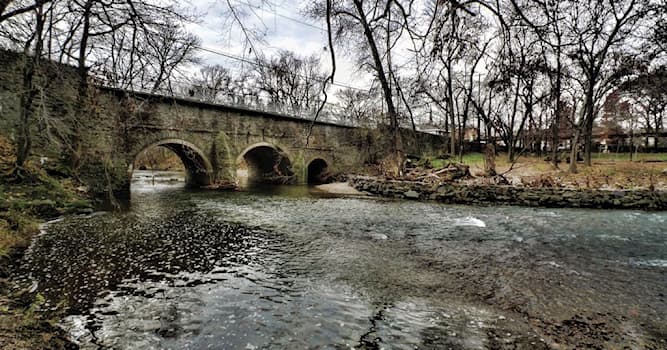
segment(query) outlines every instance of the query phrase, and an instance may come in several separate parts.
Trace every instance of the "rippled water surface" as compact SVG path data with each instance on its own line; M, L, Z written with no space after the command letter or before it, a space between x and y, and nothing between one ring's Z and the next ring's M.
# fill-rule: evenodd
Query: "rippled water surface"
M31 247L22 266L25 282L35 283L48 302L45 307L68 312L63 325L84 349L452 349L579 347L667 349L667 302L667 213L539 209L512 207L475 207L357 198L331 198L306 187L275 187L240 193L188 191L177 181L155 181L144 173L134 184L130 211L70 218L50 224Z

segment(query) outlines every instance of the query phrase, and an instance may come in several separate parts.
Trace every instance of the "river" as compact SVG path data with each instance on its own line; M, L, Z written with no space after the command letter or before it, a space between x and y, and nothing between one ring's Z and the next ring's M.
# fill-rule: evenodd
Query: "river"
M457 206L433 203L330 196L304 186L264 187L242 192L187 191L176 174L159 174L154 181L150 172L137 172L132 188L132 202L128 211L69 217L49 224L25 254L18 283L31 284L46 298L42 309L66 314L61 324L82 349L499 349L598 348L667 349L667 212L652 212Z

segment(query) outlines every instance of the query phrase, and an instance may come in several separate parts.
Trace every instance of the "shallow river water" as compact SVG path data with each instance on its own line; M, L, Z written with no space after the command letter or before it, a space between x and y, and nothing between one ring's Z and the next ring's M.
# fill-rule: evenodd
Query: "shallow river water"
M32 283L46 298L45 309L64 310L68 316L61 323L83 349L537 349L546 348L667 349L667 212L536 209L532 208L451 206L431 203L328 196L308 187L272 187L236 193L185 190L179 181L156 181L140 173L133 185L131 208L125 212L73 217L49 224L31 246L22 265L23 283Z

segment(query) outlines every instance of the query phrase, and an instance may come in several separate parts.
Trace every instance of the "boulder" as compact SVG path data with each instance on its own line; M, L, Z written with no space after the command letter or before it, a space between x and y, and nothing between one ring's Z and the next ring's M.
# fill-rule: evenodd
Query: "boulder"
M420 198L420 194L417 192L413 190L408 190L410 191L404 192L404 197L408 199L418 199Z

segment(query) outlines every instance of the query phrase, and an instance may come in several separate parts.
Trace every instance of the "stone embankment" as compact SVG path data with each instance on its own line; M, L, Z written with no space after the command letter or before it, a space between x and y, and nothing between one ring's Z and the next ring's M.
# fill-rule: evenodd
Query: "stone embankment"
M350 185L356 189L378 196L418 200L432 200L445 203L460 204L472 204L491 205L495 204L543 207L572 208L636 209L649 210L667 210L667 191L631 190L585 190L547 187L538 188L500 185L468 185L453 183L434 184L414 181L389 180L373 177L363 177L359 176L349 178Z

